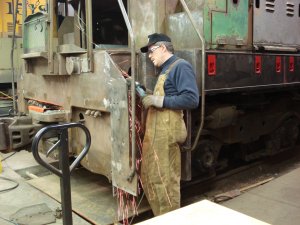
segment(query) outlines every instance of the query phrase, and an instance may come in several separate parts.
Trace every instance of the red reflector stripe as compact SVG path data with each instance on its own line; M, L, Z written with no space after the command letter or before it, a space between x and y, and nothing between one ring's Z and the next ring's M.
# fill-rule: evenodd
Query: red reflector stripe
M261 74L262 62L262 57L260 56L255 56L255 73L257 74Z
M293 56L290 56L289 59L289 70L290 72L294 72L295 66L295 62L294 64L295 60Z
M216 74L216 55L208 55L207 63L209 64L207 64L208 74L210 76L215 76Z
M275 68L277 73L280 73L281 71L282 66L281 65L281 57L280 56L276 56L276 61Z

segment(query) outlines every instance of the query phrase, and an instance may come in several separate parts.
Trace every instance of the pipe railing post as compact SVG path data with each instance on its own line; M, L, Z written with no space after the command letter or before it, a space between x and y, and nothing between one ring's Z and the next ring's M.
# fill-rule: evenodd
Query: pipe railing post
M86 37L87 45L87 50L89 65L89 72L93 72L94 71L93 58L93 42L92 19L92 2L91 0L87 0L85 1L86 15L86 25L87 39Z
M49 73L54 73L53 50L54 26L54 14L55 16L54 10L54 6L56 2L56 0L49 0L49 4L48 15L49 20L48 24L49 28L49 32L48 49L48 65ZM50 25L49 23L50 21Z
M181 3L191 22L193 27L195 30L201 42L202 63L201 66L202 66L201 71L201 115L200 122L201 120L200 126L197 133L196 137L192 146L190 147L192 148L183 148L184 151L194 151L198 143L202 130L204 126L205 108L205 60L205 40L197 28L196 24L188 7L185 1L186 0L180 0Z

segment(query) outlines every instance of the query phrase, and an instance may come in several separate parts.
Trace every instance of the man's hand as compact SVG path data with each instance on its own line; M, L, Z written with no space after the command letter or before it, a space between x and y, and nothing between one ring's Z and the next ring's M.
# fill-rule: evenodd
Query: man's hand
M148 95L142 99L142 102L145 108L146 109L150 107L151 106L157 107L158 108L162 108L163 106L163 104L164 96L156 96L152 95Z

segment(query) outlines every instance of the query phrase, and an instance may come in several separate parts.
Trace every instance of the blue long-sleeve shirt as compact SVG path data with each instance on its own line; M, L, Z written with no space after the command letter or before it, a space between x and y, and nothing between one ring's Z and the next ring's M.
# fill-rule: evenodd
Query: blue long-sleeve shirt
M164 108L175 109L193 109L197 107L199 103L199 93L195 77L195 73L190 63L182 59L181 59L170 71L164 84L164 88L165 94L163 105ZM161 67L161 73L159 74L164 74L169 67L178 57L174 55L166 61Z

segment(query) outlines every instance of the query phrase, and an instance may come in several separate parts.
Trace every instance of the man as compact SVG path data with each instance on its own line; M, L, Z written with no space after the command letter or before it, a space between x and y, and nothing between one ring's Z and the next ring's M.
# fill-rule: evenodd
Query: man
M171 211L180 207L180 190L181 158L179 144L185 141L187 134L186 127L183 118L183 110L197 108L199 101L199 94L195 78L195 74L190 63L173 55L174 50L170 38L163 34L154 33L148 36L149 40L147 45L141 48L141 52L148 52L149 58L155 66L160 68L161 72L159 76L154 90L153 95L148 95L142 99L143 105L148 111L146 123L146 130L143 145L143 151L141 171L141 178L144 191L150 205L155 216Z

